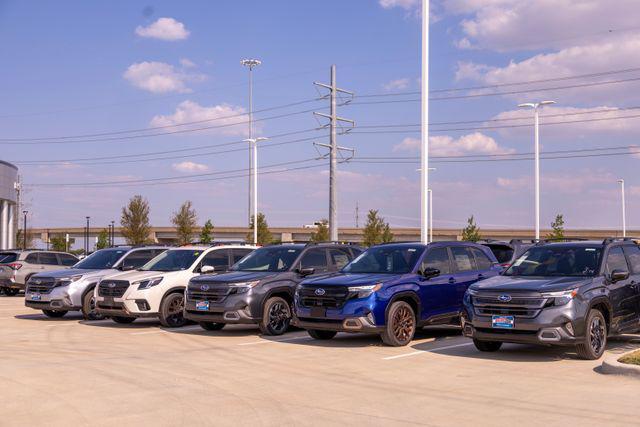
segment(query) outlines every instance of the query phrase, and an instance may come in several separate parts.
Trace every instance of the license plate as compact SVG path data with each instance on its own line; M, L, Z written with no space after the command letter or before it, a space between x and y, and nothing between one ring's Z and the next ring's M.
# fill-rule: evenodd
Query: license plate
M311 310L311 317L317 318L321 318L326 317L326 308L320 307L312 307Z
M41 299L41 295L39 294L32 294L31 296L31 300L34 301L40 301Z
M514 327L515 319L514 321L514 316L509 316L495 315L493 316L492 317L492 327L494 328L509 329L513 329Z
M209 309L209 301L197 301L196 304L196 310L203 311L208 311Z

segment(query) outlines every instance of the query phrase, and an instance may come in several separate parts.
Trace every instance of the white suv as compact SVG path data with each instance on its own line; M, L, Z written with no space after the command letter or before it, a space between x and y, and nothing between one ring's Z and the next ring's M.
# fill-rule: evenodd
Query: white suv
M170 249L153 259L138 270L111 275L102 279L94 291L97 313L109 317L117 323L130 323L139 317L158 317L164 327L181 327L188 321L183 317L184 291L190 279L200 274L206 274L226 272L236 262L253 251L256 247L238 244L220 246L187 246Z

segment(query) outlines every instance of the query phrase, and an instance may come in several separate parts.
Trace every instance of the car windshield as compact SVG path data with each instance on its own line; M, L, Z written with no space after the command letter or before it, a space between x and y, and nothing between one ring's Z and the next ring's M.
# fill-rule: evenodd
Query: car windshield
M266 247L258 249L254 251L238 262L231 269L235 271L251 271L282 272L290 269L300 253L302 248L283 246L285 247Z
M7 263L11 263L16 261L18 257L18 253L2 252L4 253L0 253L0 263L4 264Z
M179 271L189 269L203 252L200 250L196 250L176 249L174 250L169 250L157 256L144 265L138 270L145 271L160 271L164 272Z
M390 274L405 274L411 272L425 250L424 246L415 245L417 246L383 246L373 247L367 250L342 269L343 273L364 273L373 274L377 273Z
M114 266L121 257L126 254L127 250L123 249L102 249L93 253L74 265L74 268L83 269L95 270L110 269L114 267Z
M595 276L598 270L602 249L599 247L577 246L557 245L559 246L550 245L552 246L541 246L531 248L517 259L503 274L506 276L536 276L540 277L559 276Z

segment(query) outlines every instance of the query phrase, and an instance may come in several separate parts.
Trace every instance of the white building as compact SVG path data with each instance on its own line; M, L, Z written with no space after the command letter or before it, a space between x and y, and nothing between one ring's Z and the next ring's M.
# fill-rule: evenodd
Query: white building
M0 160L0 249L16 248L16 226L18 218L17 208L18 174L18 168L10 163Z

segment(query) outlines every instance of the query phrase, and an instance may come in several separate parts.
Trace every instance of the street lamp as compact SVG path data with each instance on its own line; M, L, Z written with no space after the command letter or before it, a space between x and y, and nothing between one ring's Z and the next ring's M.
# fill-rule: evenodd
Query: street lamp
M23 223L23 250L25 250L26 252L27 246L27 217L28 211L24 209L23 214L24 218Z
M257 176L258 172L257 167L257 142L266 140L269 138L261 137L256 138L252 138L244 140L250 144L250 151L252 154L253 183L253 189L252 196L253 194L253 199L251 204L253 208L253 227L254 245L257 245L258 241L257 234L258 208L257 207Z
M421 241L425 244L429 242L429 223L428 219L430 207L428 195L429 183L429 131L428 127L429 115L429 24L430 0L422 0L422 47L421 54L422 58L421 69L421 156Z
M249 69L249 139L253 139L253 68L261 65L261 61L256 59L241 59L241 64ZM249 221L250 221L252 209L252 191L253 193L252 184L253 183L252 176L253 154L251 150L249 150L249 180L248 203L248 211Z
M89 231L90 227L90 217L88 216L86 216L86 229L85 248L85 256L88 255L89 249L89 245L90 245L89 241L90 235Z
M620 179L617 182L621 185L621 189L622 211L622 229L623 237L626 237L626 208L625 187L625 183L624 179Z
M555 104L557 102L548 100L536 103L527 103L519 104L518 107L523 108L530 108L534 109L534 134L535 156L535 238L540 240L540 160L539 137L539 108L545 105Z
M111 247L114 247L115 245L115 221L112 220L111 223Z

